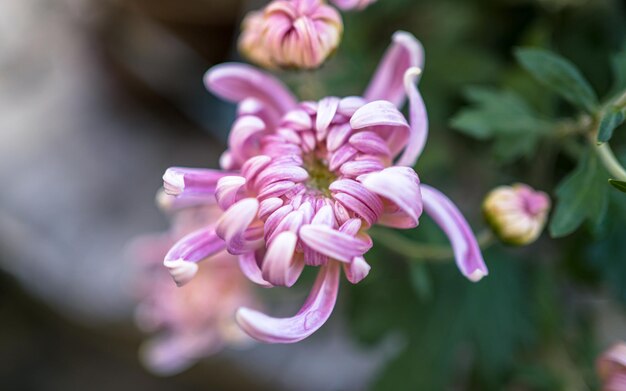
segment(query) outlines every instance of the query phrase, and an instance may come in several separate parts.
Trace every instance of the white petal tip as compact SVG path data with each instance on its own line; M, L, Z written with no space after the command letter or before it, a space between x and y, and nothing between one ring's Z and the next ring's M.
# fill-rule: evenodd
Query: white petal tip
M184 176L182 173L176 171L168 168L163 176L164 183L163 187L166 194L176 196L182 193L185 187Z
M486 273L486 272L479 269L477 269L467 276L468 279L473 282L477 282L479 281L489 273Z
M175 282L179 287L184 285L191 281L196 274L198 270L198 266L196 263L185 261L181 259L177 259L175 260L165 260L163 264L168 270L170 274Z

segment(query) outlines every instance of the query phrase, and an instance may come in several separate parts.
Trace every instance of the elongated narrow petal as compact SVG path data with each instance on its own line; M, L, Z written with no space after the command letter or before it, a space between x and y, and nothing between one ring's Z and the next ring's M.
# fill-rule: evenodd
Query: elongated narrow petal
M262 270L263 279L276 286L285 286L290 287L296 282L302 271L304 266L304 262L301 256L295 256L294 252L296 247L298 237L295 233L288 231L284 231L277 235L270 245L263 261Z
M268 288L273 286L262 277L262 272L257 262L256 252L250 252L246 253L239 256L239 264L240 268L245 276L251 281L257 284Z
M330 262L321 268L309 296L301 309L295 316L288 318L274 318L260 312L246 308L240 308L237 312L236 319L241 328L253 338L259 341L269 343L293 343L303 340L319 329L329 318L335 305L339 286L339 264L335 262Z
M367 263L363 257L356 257L348 264L344 264L343 266L346 277L352 284L357 284L366 277L369 273L371 266Z
M393 35L392 44L387 50L364 94L364 98L369 101L380 100L386 100L391 102L399 108L404 104L406 98L403 79L406 70L412 67L424 68L424 53L422 45L412 34L402 31L398 31Z
M409 97L410 134L409 135L408 143L403 153L396 163L399 165L408 166L413 167L421 154L425 146L428 134L428 119L425 104L416 86L417 77L422 73L419 68L414 67L408 69L405 74L405 88Z
M177 196L184 194L214 194L216 189L217 183L219 179L229 174L219 170L194 168L174 167L168 168L163 176L164 183L163 187L166 193L170 195Z
M162 211L168 213L175 212L179 210L191 207L199 206L214 205L216 201L214 194L182 194L178 196L174 196L167 194L163 188L160 188L156 195L156 204Z
M210 91L226 100L237 103L249 98L254 98L261 102L267 109L272 111L276 121L284 114L291 109L295 108L297 102L295 98L283 84L276 78L249 65L237 63L225 63L213 67L207 71L204 78L205 84Z
M256 217L259 207L259 202L253 198L245 198L232 205L221 217L216 224L216 234L225 241L229 252L236 255L245 253L251 250L247 244L253 245L247 241L245 237L245 232Z
M417 226L422 212L422 197L420 193L420 184L418 176L412 169L405 167L390 167L381 171L369 174L362 180L362 184L365 188L374 193L386 198L398 207L410 221L413 227ZM380 220L381 223L389 222ZM405 225L401 228L408 228Z
M226 245L224 241L216 235L214 227L208 227L193 232L185 236L174 245L165 256L164 264L168 269L177 285L182 286L191 280L197 272L198 268L196 263L209 257L225 249Z
M364 242L352 236L347 234L323 225L303 225L300 230L300 237L304 243L314 250L331 258L344 262L349 263L354 257L362 255L370 249L369 243Z
M463 275L474 282L478 281L489 273L483 259L481 251L476 239L469 225L458 209L447 197L437 190L427 185L422 184L421 189L424 204L424 208L427 213L442 229L446 234L451 242L457 265Z

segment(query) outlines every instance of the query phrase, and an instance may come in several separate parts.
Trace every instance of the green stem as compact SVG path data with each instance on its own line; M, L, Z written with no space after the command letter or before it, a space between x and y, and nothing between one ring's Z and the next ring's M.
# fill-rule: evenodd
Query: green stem
M403 255L412 260L428 261L447 261L455 257L451 247L444 245L435 245L420 243L399 234L391 230L377 228L370 230L370 233L385 246L396 253ZM492 245L495 241L491 231L487 230L483 230L477 236L477 240L481 249L485 249Z
M588 135L587 139L599 157L601 162L611 176L621 181L626 181L626 171L614 154L608 142L600 144L597 143L597 138L599 122L598 123ZM620 100L626 101L626 93Z
M604 166L611 175L616 179L622 181L626 181L626 171L615 156L613 152L608 143L604 143L600 145L597 145L594 140L595 149L600 159Z

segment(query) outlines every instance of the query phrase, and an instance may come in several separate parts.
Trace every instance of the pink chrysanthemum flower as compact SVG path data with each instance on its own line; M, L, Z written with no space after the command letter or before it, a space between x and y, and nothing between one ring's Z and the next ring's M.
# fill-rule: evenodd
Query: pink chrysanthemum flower
M626 390L626 343L622 342L619 342L603 353L597 360L597 372L602 381L602 391L621 391Z
M146 367L157 374L167 375L181 372L199 359L216 353L227 345L241 346L251 341L234 322L234 314L240 306L256 305L251 284L240 271L234 256L224 251L215 255L210 262L200 267L193 281L181 288L172 283L171 277L162 267L162 260L169 249L176 241L195 230L215 223L222 213L221 208L209 201L208 205L185 208L175 213L171 230L162 234L146 235L135 240L132 245L132 255L139 263L139 278L136 285L139 302L136 311L136 323L144 331L155 335L141 346L141 358ZM173 202L165 197L161 197L161 201Z
M356 10L362 10L372 4L376 2L376 0L331 0L336 6L345 11Z
M241 53L259 65L270 68L295 68L310 69L319 67L336 49L340 42L343 31L343 23L339 12L334 8L326 4L324 0L273 0L263 10L250 12L242 22L242 31L239 41L239 49Z
M449 199L432 187L421 184L412 168L424 146L427 134L427 117L422 99L415 85L423 63L423 50L420 43L410 34L398 31L363 97L328 97L316 102L298 102L280 81L245 64L221 64L208 71L205 80L209 89L222 98L239 103L239 115L231 131L228 151L222 156L221 163L225 171L202 169L169 168L164 176L165 187L169 194L184 198L200 194L214 194L224 213L215 228L208 227L183 238L168 253L164 262L180 285L191 279L197 267L196 263L225 248L232 254L238 254L241 268L252 281L265 286L292 286L306 265L320 267L320 271L309 297L300 311L291 318L273 318L245 307L237 312L237 322L252 338L267 342L290 343L304 339L321 327L330 315L336 301L341 266L350 282L357 283L368 274L370 267L363 257L373 244L366 231L375 223L398 228L415 228L423 209L441 226L451 240L457 263L462 273L472 281L477 281L488 273L474 235L462 215ZM405 102L407 93L410 101L410 122L406 120L398 108Z

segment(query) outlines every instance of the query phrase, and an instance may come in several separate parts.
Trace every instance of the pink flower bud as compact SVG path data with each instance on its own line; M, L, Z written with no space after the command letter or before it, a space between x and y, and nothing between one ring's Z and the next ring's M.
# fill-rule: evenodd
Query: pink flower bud
M345 11L358 10L363 10L368 6L376 2L376 0L332 0L333 3L339 8Z
M602 391L620 391L626 389L626 343L621 342L616 344L600 356L597 361L597 372L603 384Z
M542 231L545 225L550 205L550 199L545 193L536 191L524 184L514 184L516 185L497 187L488 194L483 203L483 213L494 232L503 242L514 245L524 245L529 244L536 240Z
M319 67L336 48L339 44L343 30L343 25L341 17L337 10L327 4L322 0L274 0L261 11L255 11L248 14L243 22L239 45L241 53L257 64L270 68L298 68L311 69Z

